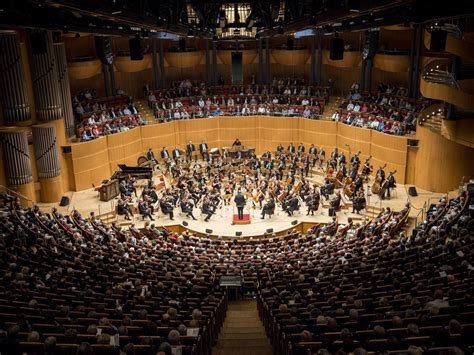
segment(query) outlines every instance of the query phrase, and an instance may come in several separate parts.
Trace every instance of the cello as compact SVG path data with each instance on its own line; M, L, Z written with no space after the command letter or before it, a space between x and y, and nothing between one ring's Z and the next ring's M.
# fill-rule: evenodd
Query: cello
M371 188L372 193L374 194L378 194L381 188L382 181L382 177L379 175L378 174L375 178L375 180ZM383 170L386 166L388 164L385 164L381 169Z

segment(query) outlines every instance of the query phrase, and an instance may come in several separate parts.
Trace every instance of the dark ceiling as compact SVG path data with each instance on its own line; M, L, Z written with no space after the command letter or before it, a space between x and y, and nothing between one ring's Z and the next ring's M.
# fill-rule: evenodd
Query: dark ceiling
M199 0L51 0L47 1L33 0L3 0L0 6L0 26L11 27L44 28L66 32L86 32L111 35L128 35L139 34L145 37L156 31L164 31L186 36L191 29L197 37L212 38L218 29L224 30L241 27L257 31L261 37L285 34L309 28L318 28L329 31L336 30L341 32L397 24L407 25L426 22L444 18L453 18L472 15L474 7L470 1L450 1L441 6L432 6L433 3L426 0L397 1L391 0L260 0L237 1ZM245 4L249 10L243 18L237 14L239 6ZM229 22L228 14L222 9L226 7L235 10L235 17L231 13L233 22ZM227 16L227 21L221 20Z

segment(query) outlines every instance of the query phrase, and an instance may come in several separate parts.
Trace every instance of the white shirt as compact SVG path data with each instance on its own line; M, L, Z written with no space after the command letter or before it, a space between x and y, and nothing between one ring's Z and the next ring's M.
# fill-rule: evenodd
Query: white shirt
M353 103L349 103L346 108L348 110L353 110L354 108L354 104Z

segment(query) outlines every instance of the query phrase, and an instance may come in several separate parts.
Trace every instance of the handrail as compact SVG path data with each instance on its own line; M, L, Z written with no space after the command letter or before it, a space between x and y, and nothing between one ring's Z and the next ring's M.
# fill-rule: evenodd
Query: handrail
M20 193L7 187L3 185L0 185L0 189L4 190L10 194L15 195L15 196L30 202L33 203L34 203L34 201Z

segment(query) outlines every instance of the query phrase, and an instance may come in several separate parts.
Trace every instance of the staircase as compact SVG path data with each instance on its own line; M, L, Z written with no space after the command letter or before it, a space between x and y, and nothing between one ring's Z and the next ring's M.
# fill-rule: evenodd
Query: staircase
M272 348L269 340L266 335L264 327L259 318L256 301L252 300L250 301L246 300L232 303L229 303L225 321L218 339L217 345L212 349L213 355L269 355L273 354Z
M332 120L332 116L336 110L338 110L339 105L343 99L342 97L332 96L327 104L324 109L324 112L321 118L323 120Z
M155 123L155 118L152 110L149 108L147 100L136 100L135 99L134 104L141 114L147 123L148 124Z

